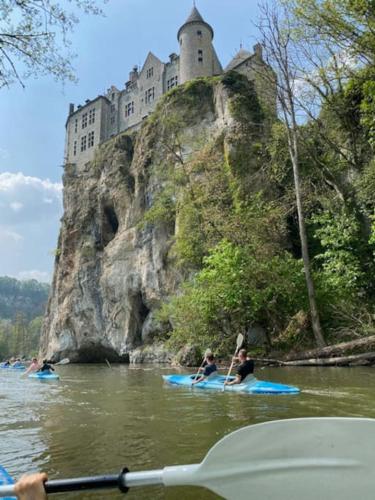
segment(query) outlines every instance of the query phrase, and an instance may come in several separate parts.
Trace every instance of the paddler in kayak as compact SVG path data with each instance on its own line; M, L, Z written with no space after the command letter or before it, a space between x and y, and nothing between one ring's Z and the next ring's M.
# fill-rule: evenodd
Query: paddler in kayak
M210 353L208 354L207 354L205 359L206 363L206 365L198 370L203 370L203 371L202 375L195 379L192 383L192 385L196 384L204 380L208 377L218 371L215 362L214 354Z
M42 365L38 371L40 374L40 372L51 371L55 371L52 365L48 363L47 359L43 360L43 364Z
M246 349L240 349L239 354L238 352L238 357L234 358L234 361L237 361L241 364L237 367L237 371L235 379L231 381L225 381L224 384L227 385L233 385L242 383L249 375L253 374L254 370L254 361L248 357Z
M32 362L31 363L27 369L23 374L24 375L25 375L38 371L40 367L40 365L36 357L32 358Z

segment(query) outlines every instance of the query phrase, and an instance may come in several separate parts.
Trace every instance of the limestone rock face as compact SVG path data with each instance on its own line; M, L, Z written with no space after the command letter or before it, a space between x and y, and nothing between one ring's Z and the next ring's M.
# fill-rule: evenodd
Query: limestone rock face
M154 196L162 181L155 172L168 152L168 135L163 125L163 115L166 120L174 113L185 117L181 133L183 154L192 154L205 140L223 136L228 146L228 155L232 154L239 124L230 112L230 93L219 80L209 84L197 82L193 87L177 89L171 97L167 94L156 110L137 133L120 135L100 145L94 160L79 170L74 164L66 165L63 179L64 189L64 211L56 256L53 282L42 333L41 354L55 361L68 357L72 362L128 361L135 360L168 361L171 356L158 346L152 354L153 337L161 338L165 327L156 320L155 313L164 299L178 291L181 277L169 254L177 224L155 225L142 223L145 213L153 204Z

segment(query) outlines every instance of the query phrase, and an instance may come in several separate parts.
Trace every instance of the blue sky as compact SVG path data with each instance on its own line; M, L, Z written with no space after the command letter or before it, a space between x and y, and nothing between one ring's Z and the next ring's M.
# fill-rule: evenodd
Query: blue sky
M132 67L136 64L141 66L150 50L163 61L167 61L170 53L178 53L177 32L191 11L192 0L110 0L104 5L105 17L87 16L82 18L71 39L77 57L74 62L78 84L68 83L63 86L49 78L27 80L25 90L16 83L8 89L0 89L0 275L8 275L23 279L33 277L46 281L50 280L53 264L53 251L56 245L62 208L61 201L62 194L61 183L65 125L69 102L79 104L102 93L112 84L122 89ZM256 30L252 23L258 19L257 0L197 0L197 6L202 15L215 31L214 45L224 67L242 46L250 51L256 40Z

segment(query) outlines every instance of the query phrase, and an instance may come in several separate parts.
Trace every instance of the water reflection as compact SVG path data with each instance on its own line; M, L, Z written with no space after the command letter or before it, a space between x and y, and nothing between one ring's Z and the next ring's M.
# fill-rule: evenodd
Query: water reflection
M299 386L303 391L300 395L280 396L256 396L195 390L165 386L160 376L167 372L163 368L115 366L111 369L102 365L76 366L59 366L61 380L57 383L42 383L38 380L22 379L19 373L0 372L0 461L15 477L26 471L44 469L53 478L114 472L126 466L135 471L162 467L166 465L200 462L210 447L224 435L242 426L269 420L309 416L354 416L375 417L375 371L370 368L268 368L258 371L258 378ZM175 488L168 490L156 487L131 491L126 498L143 499L180 498L199 500L217 497L200 489ZM106 498L122 498L120 493L101 493L72 494L71 498L93 499Z

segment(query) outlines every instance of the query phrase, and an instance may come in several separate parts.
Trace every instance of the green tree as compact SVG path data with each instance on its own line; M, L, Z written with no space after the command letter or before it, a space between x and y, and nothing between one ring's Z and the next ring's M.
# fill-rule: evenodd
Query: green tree
M330 44L348 57L353 56L359 57L365 63L373 63L375 54L375 10L373 0L288 0L286 3L289 9L293 10L305 39L313 40L327 40Z
M262 38L262 44L265 49L265 58L274 70L277 77L276 85L278 102L287 133L288 149L292 166L297 209L300 241L310 308L312 327L317 346L324 346L325 342L321 326L316 299L314 280L312 275L304 213L300 175L300 150L299 129L297 121L298 107L296 96L296 81L298 75L291 63L291 28L287 8L280 12L276 7L263 4L262 9L263 18L259 27Z
M184 287L182 295L174 298L165 306L160 315L161 319L169 318L173 325L172 344L180 346L190 341L203 347L208 344L218 351L226 352L233 343L233 337L239 332L245 332L256 321L268 327L269 331L279 331L298 310L305 308L307 303L301 262L293 258L285 252L270 258L255 249L251 245L239 246L224 240L217 245L204 260L203 269Z
M97 5L97 0L71 0L69 10L63 6L65 2L59 2L52 0L1 0L0 5L0 87L7 86L17 81L24 87L24 82L28 77L49 74L59 80L74 80L74 74L71 61L73 55L70 49L69 35L78 21L78 13L83 12L87 14L101 14L101 10Z

